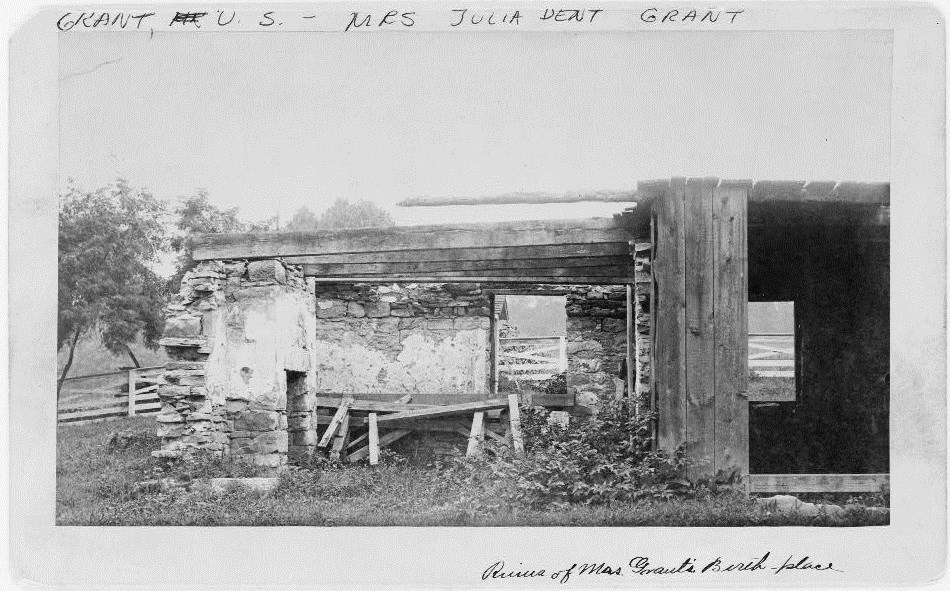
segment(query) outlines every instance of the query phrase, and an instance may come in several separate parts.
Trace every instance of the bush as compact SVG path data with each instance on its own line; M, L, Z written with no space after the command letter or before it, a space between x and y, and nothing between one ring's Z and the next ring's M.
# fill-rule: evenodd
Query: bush
M685 478L685 461L683 453L666 454L652 450L651 429L652 415L632 416L625 401L604 400L596 415L563 427L548 422L549 411L538 408L522 407L521 416L526 455L518 458L507 447L486 442L483 455L475 458L455 457L444 468L446 485L459 488L462 502L479 509L491 510L512 504L534 510L551 505L583 504L595 505L651 499L664 499L697 492Z

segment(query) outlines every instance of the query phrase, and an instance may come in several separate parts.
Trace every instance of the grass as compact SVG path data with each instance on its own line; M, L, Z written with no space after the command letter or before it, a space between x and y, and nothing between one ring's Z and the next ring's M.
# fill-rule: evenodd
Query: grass
M155 487L143 491L136 483L149 479L172 477L185 482L204 476L250 476L258 474L252 466L206 459L190 467L162 465L148 454L158 447L153 418L136 417L83 425L59 426L57 470L57 525L308 525L331 526L368 525L549 526L778 526L885 525L888 517L861 509L849 510L842 521L834 521L825 516L810 517L794 514L769 514L755 510L751 500L738 493L599 506L552 506L539 510L517 507L489 510L467 498L466 491L446 483L435 468L410 464L390 455L379 466L353 465L312 469L294 468L282 475L277 490L264 494L238 489L216 498L200 487L164 492ZM117 442L112 436L123 432Z

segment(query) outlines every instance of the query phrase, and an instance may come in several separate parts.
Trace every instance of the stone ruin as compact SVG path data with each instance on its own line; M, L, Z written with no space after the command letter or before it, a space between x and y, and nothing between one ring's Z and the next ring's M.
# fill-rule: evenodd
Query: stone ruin
M158 392L163 406L157 418L162 446L152 455L168 458L190 458L197 449L244 458L274 470L313 452L318 441L316 397L388 393L437 394L443 398L426 402L451 404L455 393L479 394L490 398L493 290L516 286L496 284L408 284L320 283L304 275L302 268L274 259L251 261L218 260L201 262L183 277L180 290L167 307L166 327L161 343L170 357ZM562 293L566 295L568 355L568 389L575 403L572 412L581 415L593 413L600 398L626 395L627 322L626 317L626 286L520 286L519 293ZM633 394L646 401L650 387L649 246L638 246L636 253L637 282L634 288L636 383Z

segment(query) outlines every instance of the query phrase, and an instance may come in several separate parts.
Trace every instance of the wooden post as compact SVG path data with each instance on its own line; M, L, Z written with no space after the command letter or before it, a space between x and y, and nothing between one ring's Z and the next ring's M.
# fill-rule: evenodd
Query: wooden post
M500 320L497 314L493 314L491 320L491 343L490 352L491 356L490 391L492 397L496 396L498 391L500 371L499 365L500 361L500 325L499 327ZM492 303L494 309L494 298L499 297L495 295Z
M512 394L508 396L508 403L510 418L510 424L514 453L520 456L524 456L524 446L520 423L520 415L518 403L518 398L517 394Z
M715 311L714 271L718 261L714 245L713 192L717 179L689 179L686 184L685 205L685 304L686 415L687 452L690 463L687 474L692 478L714 477L716 449L715 366L716 338L714 323Z
M558 373L562 373L567 371L568 364L567 355L566 336L559 336L558 363Z
M639 404L636 397L635 378L636 372L635 365L636 361L635 356L635 344L636 340L634 307L633 294L633 284L626 284L626 291L626 388L628 409L632 409L635 416L639 416L640 412Z
M334 437L330 455L331 459L342 460L346 460L346 450L348 446L349 440L350 414L347 412L340 423L339 433Z
M369 413L368 418L369 420L368 425L369 429L368 433L369 445L369 461L371 465L377 465L379 461L379 440L377 420L377 413Z
M659 448L671 452L686 443L686 396L685 290L685 243L684 204L686 183L684 178L673 178L666 193L658 195L654 202L652 230L654 243L651 253L651 266L653 273L655 291L651 309L653 320L653 383L658 415L657 420L657 443Z
M318 444L318 447L326 447L330 442L343 420L347 415L349 406L355 400L352 398L344 398L341 402L327 429Z
M137 380L134 369L128 370L128 416L135 416L136 406L135 393L137 385Z
M468 441L466 456L472 457L480 454L480 447L484 437L484 411L473 413L473 419Z
M728 479L746 479L749 469L748 430L748 339L747 332L748 296L747 211L749 183L724 181L714 192L715 267L714 287L715 301L715 466L717 476Z

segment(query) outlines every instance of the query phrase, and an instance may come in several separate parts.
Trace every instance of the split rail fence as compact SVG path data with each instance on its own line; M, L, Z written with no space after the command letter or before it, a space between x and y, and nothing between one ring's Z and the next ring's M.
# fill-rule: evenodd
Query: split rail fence
M498 365L499 373L514 381L541 381L549 379L555 374L567 371L567 361L566 340L565 336L541 336L537 337L519 337L499 338L499 344Z
M101 384L96 388L82 393L88 397L99 396L97 401L67 403L58 409L58 423L80 424L123 417L157 413L161 407L158 395L158 382L164 370L164 366L155 366L86 376L78 376L66 379L75 381L92 378L101 378L116 377L113 381ZM128 390L122 389L127 384Z

